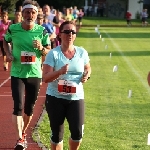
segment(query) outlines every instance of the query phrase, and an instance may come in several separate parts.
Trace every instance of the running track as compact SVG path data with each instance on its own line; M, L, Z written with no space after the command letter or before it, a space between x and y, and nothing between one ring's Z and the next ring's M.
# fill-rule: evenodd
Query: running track
M10 71L4 71L3 68L3 61L1 56L0 59L0 150L13 150L13 148L16 142L15 138L15 134L13 126L11 119L12 112L13 110L13 101L11 96L10 81ZM38 147L38 144L33 141L32 137L32 133L33 129L36 125L39 118L41 114L43 109L43 105L45 100L45 96L46 86L47 86L44 82L41 87L41 88L38 99L35 106L34 111L33 118L31 122L27 131L27 135L28 147L26 150L40 150L42 149ZM10 69L10 64L9 67Z

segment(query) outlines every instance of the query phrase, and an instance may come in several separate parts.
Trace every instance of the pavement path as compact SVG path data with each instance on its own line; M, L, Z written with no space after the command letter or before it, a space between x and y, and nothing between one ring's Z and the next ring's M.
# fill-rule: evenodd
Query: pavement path
M13 148L16 142L14 128L11 119L13 108L13 102L11 94L10 81L10 71L4 71L3 68L3 61L1 56L0 58L0 150L13 150ZM33 141L32 136L33 129L34 129L42 113L45 99L45 93L47 84L43 83L41 86L41 88L38 99L35 106L34 111L33 118L31 122L27 131L27 135L28 147L26 150L41 150L36 142ZM10 66L9 67L10 69Z

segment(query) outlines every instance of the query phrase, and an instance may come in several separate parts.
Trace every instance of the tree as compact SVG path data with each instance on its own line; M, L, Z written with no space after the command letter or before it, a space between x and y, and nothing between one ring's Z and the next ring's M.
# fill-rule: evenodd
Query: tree
M84 0L36 0L42 8L44 4L47 4L51 6L54 6L54 8L59 9L60 9L64 6L66 7L77 6L78 8L82 8L80 7L84 6ZM18 5L22 5L22 2L25 0L0 0L0 7L1 5L3 10L13 11L15 9L13 8L18 8Z
M52 0L54 1L46 0L37 0L37 1L41 7L45 4L48 4L50 6L54 6L54 8L59 9L61 9L64 5L65 7L78 6L76 7L81 8L84 4L84 0Z
M0 5L2 6L2 10L4 10L13 11L15 7L15 3L19 0L0 0Z

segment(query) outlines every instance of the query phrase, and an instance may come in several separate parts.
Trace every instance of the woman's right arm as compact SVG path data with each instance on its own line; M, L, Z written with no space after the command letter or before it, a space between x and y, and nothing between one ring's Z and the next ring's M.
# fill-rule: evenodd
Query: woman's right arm
M67 64L62 67L60 67L62 68L56 71L53 70L55 69L47 64L43 64L43 81L46 83L51 82L57 79L60 75L65 74L67 73L68 69L68 64Z

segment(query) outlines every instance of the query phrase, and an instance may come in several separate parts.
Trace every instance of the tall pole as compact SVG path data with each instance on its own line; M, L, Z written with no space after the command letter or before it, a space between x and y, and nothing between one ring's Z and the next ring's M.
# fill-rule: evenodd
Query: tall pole
M88 0L85 0L85 6L88 6Z

